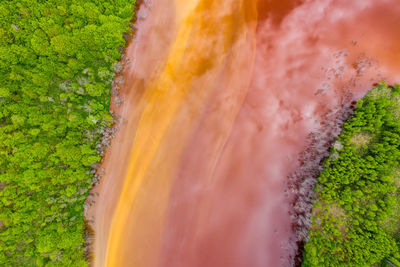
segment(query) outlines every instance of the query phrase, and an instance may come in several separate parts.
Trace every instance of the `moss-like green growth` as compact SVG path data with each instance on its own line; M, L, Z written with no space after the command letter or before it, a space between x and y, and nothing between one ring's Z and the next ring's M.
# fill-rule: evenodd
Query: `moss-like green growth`
M101 1L97 0L13 0L0 1L0 201L0 266L87 266L83 256L84 231L83 204L92 184L91 166L100 160L96 147L100 139L102 131L112 120L109 111L111 83L115 73L114 66L121 57L121 50L125 44L123 33L128 32L133 13L134 0Z
M385 266L400 266L399 233L400 219L399 206L400 184L398 175L400 155L400 102L398 86L391 87L382 82L362 99L358 101L354 114L345 124L342 133L336 140L342 145L340 151L332 147L332 154L324 163L325 168L318 178L313 211L313 221L309 233L309 240L305 247L303 266L370 266L375 264Z

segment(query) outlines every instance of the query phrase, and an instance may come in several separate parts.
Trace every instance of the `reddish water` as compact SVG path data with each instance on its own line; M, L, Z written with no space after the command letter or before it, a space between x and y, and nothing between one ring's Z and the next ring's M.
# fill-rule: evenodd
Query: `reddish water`
M104 160L105 177L96 189L100 195L90 213L95 217L94 266L172 266L176 267L215 266L292 266L296 247L288 241L294 236L289 215L290 205L284 193L288 176L298 168L299 153L304 150L308 134L320 130L323 115L337 108L344 97L359 98L376 82L385 79L390 82L400 81L400 6L396 0L379 1L367 0L350 1L228 0L221 1L201 0L153 0L146 3L139 11L136 38L127 49L127 56L132 60L124 75L126 81L121 93L125 101L121 108L114 107L124 120Z

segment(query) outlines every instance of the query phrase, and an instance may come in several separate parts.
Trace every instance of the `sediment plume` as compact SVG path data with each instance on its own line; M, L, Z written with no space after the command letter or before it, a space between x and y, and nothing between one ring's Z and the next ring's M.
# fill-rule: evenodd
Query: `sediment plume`
M380 1L310 0L226 0L222 1L200 0L151 0L143 2L137 15L136 34L126 51L128 62L125 66L118 96L113 95L113 109L120 118L117 132L105 152L102 164L104 175L92 193L97 193L95 204L88 210L87 219L92 217L95 234L92 266L128 266L221 267L294 266L300 245L306 241L305 230L309 223L311 192L322 161L345 119L351 114L351 102L363 96L373 83L386 79L389 83L400 80L400 36L396 25L400 25L400 6L393 0Z

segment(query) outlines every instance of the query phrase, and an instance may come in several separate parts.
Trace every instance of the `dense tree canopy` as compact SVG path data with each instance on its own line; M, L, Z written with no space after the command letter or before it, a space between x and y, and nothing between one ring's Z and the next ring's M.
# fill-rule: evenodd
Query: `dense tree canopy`
M100 160L96 148L103 128L111 122L112 118L109 113L111 83L115 73L114 66L121 56L120 50L125 44L123 33L128 32L135 0L17 0L5 0L0 2L0 200L0 263L5 266L87 266L83 256L84 232L83 204L92 183L91 165Z
M370 266L374 264L379 264L383 266L400 266L399 234L400 226L399 210L400 198L400 179L399 175L400 141L400 85L390 87L382 83L360 100L357 105L353 117L345 123L343 131L338 138L330 156L324 163L325 168L319 177L313 213L313 223L310 230L310 238L305 247L305 253L303 266Z

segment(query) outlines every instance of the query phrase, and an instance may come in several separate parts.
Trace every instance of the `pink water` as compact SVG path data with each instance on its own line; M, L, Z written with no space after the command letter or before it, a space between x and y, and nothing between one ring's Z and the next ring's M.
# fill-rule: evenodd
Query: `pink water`
M131 60L124 76L126 81L121 92L125 102L116 112L124 119L103 164L105 175L97 191L101 194L94 209L96 238L94 253L94 266L191 266L230 266L291 266L297 249L293 241L294 232L289 214L291 196L285 197L288 177L299 168L299 155L305 148L309 133L322 131L326 122L322 123L325 114L338 110L341 102L360 98L375 83L385 79L390 83L400 80L400 6L396 0L378 1L367 0L349 1L229 0L216 2L204 0L154 0L145 2L139 12L136 38L127 49L127 55Z

